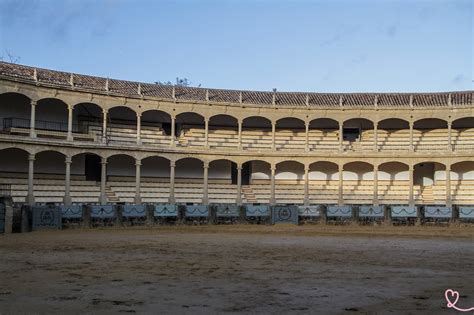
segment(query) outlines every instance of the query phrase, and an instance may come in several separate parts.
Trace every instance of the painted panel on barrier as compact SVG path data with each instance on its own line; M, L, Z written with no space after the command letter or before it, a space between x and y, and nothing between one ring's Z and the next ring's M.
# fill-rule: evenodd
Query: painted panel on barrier
M296 206L279 206L277 205L272 208L273 215L272 216L272 222L273 224L278 223L290 223L297 224L298 222L298 207Z
M36 207L32 207L32 230L45 229L61 229L61 209L58 207L38 206L34 206Z
M298 206L298 210L299 216L308 217L319 217L320 215L319 206L317 205L313 205L311 206Z
M219 217L237 217L240 215L239 208L237 205L216 205L216 216Z
M115 217L115 210L113 205L92 205L91 208L91 218L99 218L103 219L107 218L111 218Z
M459 209L459 218L462 219L474 219L474 206L460 206Z
M247 205L246 208L246 216L249 217L266 217L270 216L270 210L269 206L265 205Z
M6 213L5 206L4 204L0 204L0 233L4 233L5 229L5 215Z
M155 205L154 216L157 217L177 217L177 206L173 204L157 204Z
M382 206L372 206L364 205L359 207L359 217L366 217L379 218L383 218L384 216L384 211Z
M141 217L145 217L146 215L146 210L144 205L124 205L122 209L122 216L125 217L132 218Z
M327 211L327 217L352 217L352 207L348 205L338 206L333 206L335 205L331 206L328 206Z
M186 217L207 217L208 215L208 206L204 205L186 205Z
M407 205L408 206L392 206L391 210L391 214L392 218L396 218L403 217L401 218L411 217L416 218L417 216L417 208L414 206L411 207Z
M63 220L64 219L81 219L82 217L82 206L80 205L73 205L67 206L63 205L61 206L60 206Z
M452 216L452 208L450 207L436 206L426 206L424 209L424 216L427 218L451 218Z

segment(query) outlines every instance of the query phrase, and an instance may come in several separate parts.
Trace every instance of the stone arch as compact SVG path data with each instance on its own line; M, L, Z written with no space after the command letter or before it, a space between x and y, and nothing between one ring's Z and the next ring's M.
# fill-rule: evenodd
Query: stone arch
M31 99L27 96L23 94L14 92L8 92L0 94L0 128L7 132L11 130L11 128L23 128L28 129L29 127L31 115ZM11 106L11 104L15 104L15 106Z
M53 131L68 132L68 104L61 99L57 98L41 98L37 103L35 113L35 130L48 130Z

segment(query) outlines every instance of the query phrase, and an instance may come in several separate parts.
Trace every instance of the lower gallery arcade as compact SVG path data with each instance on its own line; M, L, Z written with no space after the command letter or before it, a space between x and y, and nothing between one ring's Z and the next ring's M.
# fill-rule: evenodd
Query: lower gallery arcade
M138 158L124 154L101 156L92 152L65 156L62 152L47 150L32 154L20 148L7 148L0 151L0 184L10 184L13 202L35 204L81 204L85 203L100 204L112 203L117 204L162 203L197 204L293 204L297 205L326 204L388 204L433 205L474 204L474 161L458 161L449 165L427 160L410 164L397 159L376 164L358 160L335 163L330 161L297 161L289 159L276 161L251 158L236 162L226 159L212 159L183 156L170 159L157 155Z

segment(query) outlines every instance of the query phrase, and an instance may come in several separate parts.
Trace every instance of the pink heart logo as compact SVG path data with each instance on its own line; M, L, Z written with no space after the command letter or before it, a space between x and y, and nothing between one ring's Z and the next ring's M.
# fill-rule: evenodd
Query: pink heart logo
M447 303L447 307L450 308L454 306L455 306L458 301L459 297L459 292L451 289L447 289L445 292L445 296Z

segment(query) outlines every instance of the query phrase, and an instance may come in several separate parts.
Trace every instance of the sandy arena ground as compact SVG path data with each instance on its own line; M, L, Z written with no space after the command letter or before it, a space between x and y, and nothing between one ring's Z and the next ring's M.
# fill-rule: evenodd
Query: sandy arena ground
M0 314L41 313L117 313L121 312L201 314L230 313L393 314L457 314L445 306L444 291L448 288L458 290L461 295L458 306L474 306L474 227L454 228L426 227L278 226L240 226L159 227L152 229L117 229L69 230L7 235L0 236Z

